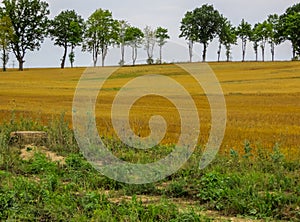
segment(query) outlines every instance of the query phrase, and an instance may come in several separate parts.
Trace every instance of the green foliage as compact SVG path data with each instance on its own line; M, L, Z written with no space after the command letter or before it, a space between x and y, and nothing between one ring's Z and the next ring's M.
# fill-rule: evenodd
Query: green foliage
M142 43L144 36L144 34L139 28L130 26L125 31L125 42L129 45L131 46L132 50L132 61L134 67L137 57L137 50L140 46Z
M272 38L273 29L272 24L266 21L262 22L264 23L257 23L254 27L252 35L256 36L255 37L255 43L260 42L260 46L262 51L262 61L264 61L265 55L265 50L266 44L271 36ZM257 49L256 50L257 52Z
M27 173L34 174L40 174L45 173L56 172L57 168L56 164L50 161L45 155L46 154L36 153L34 154L34 158L29 161L29 164L26 164L25 172Z
M240 155L232 149L231 156L218 156L214 162L202 171L198 171L198 162L193 166L186 166L173 175L161 182L142 185L129 185L117 182L101 175L78 151L73 150L70 130L62 115L58 120L52 122L48 127L44 127L36 121L25 119L16 120L14 116L8 123L0 125L0 149L2 157L0 165L0 220L13 220L26 221L30 220L51 221L60 221L64 220L73 221L117 221L210 221L210 219L199 215L201 212L192 203L196 201L203 209L212 209L230 217L238 215L254 218L270 220L299 220L300 216L298 212L300 188L298 172L300 168L299 160L295 161L288 161L281 152L278 144L274 144L273 152L261 151L256 155L249 141L245 141L244 152ZM49 147L54 144L52 151L57 146L62 147L58 150L66 156L64 165L53 162L43 154L37 152L31 160L21 160L19 150L9 145L9 133L17 129L27 129L32 130L47 129L51 137L44 146ZM129 147L125 147L118 141L106 137L108 149L118 153L130 151ZM172 146L165 146L155 151L150 158L164 156L172 150ZM191 209L183 209L173 204L173 198L180 198L177 203L191 200ZM161 194L164 198L161 202L145 203L141 200L145 195L150 198ZM127 161L133 161L137 156L122 154ZM195 153L192 158L198 160L201 154ZM124 195L132 196L130 200L123 199ZM141 153L137 153L141 160L145 158ZM113 200L115 196L117 200Z
M252 33L249 39L251 42L252 40L253 46L253 47L256 57L256 61L258 61L258 52L260 37L259 37L257 32L255 31L256 27L254 26L252 30Z
M226 18L222 16L221 22L220 25L218 32L219 41L218 60L219 62L220 58L221 50L221 45L224 45L226 49L226 54L227 62L229 62L231 53L231 46L232 44L236 44L237 40L236 30L235 29L230 22Z
M300 19L300 3L298 3L288 8L284 14L279 17L279 20L277 25L277 29L278 33L277 34L277 38L280 42L283 41L287 40L291 41L293 49L293 60L296 60L300 55L300 43L299 39L300 33L299 29Z
M84 31L84 22L81 16L77 14L74 10L65 10L67 11L63 11L58 15L50 22L49 33L51 37L52 40L54 40L54 44L60 47L63 47L64 51L63 57L61 60L61 68L64 68L65 64L65 61L68 47L72 48L71 56L70 58L71 66L73 66L74 58L74 54L73 49L77 46L82 42L82 38Z
M10 18L14 30L13 37L11 43L11 47L19 63L19 70L23 70L24 57L27 51L33 51L40 48L41 45L47 32L48 21L47 17L50 13L48 9L48 3L44 1L36 0L3 0L4 7L2 10L6 16Z
M133 184L123 185L123 189L125 194L128 195L135 195L148 194L152 195L160 193L159 192L156 187L155 184L151 183L149 184L140 184L142 185L137 184Z
M79 150L77 143L75 139L73 131L69 128L69 124L68 123L65 119L64 113L62 114L61 114L59 118L51 120L49 124L49 126L46 130L48 134L48 145L50 149L58 153L64 155L68 153L77 153Z
M123 66L125 63L125 45L127 45L126 36L126 32L127 30L130 26L127 21L123 20L119 21L118 22L118 35L117 44L120 46L121 50L121 59L119 63L120 66Z
M167 42L166 40L170 38L170 36L168 34L168 29L160 27L159 26L156 30L156 34L155 34L157 41L158 45L160 48L160 53L159 64L163 63L162 62L162 48Z
M245 141L244 149L244 153L243 158L248 159L254 155L251 153L253 149L251 146L250 142L249 141Z
M71 68L73 68L73 64L75 60L75 55L74 51L71 51L69 54L69 59L71 66Z
M156 30L155 37L156 35L158 45L161 46L165 45L166 44L166 40L170 38L170 36L168 34L168 29L160 27L159 26Z
M166 195L170 196L171 197L186 197L188 196L187 185L186 181L183 179L179 179L171 181L171 183L167 186L165 191Z
M202 43L204 47L203 52L203 61L207 60L206 59L206 52L208 44L212 41L214 37L216 37L222 19L220 14L212 5L204 4L200 8L196 8L191 12L187 12L181 22L180 32L181 31L180 37L185 37L185 39L190 40L196 42Z
M0 47L2 51L2 58L1 56L3 67L3 71L6 71L6 65L8 62L9 57L8 55L10 47L10 45L13 39L14 30L13 29L12 23L9 17L8 16L4 14L5 15L0 14Z
M195 32L194 33L195 27L195 22L193 22L193 12L191 11L187 11L181 21L181 24L180 29L181 33L179 36L180 38L184 37L188 42L190 59L190 62L192 62L193 52L193 46L196 41L197 43L197 36Z
M225 207L222 203L222 199L227 197L228 193L228 187L230 179L230 178L226 176L216 172L212 172L206 174L201 177L200 182L200 188L199 193L197 196L202 200L200 201L208 202L212 202L212 203L217 210L221 210Z
M83 51L87 51L92 53L93 58L94 66L96 66L98 59L98 55L102 55L102 66L104 66L104 62L108 51L108 47L118 42L119 26L119 22L113 19L112 14L109 10L97 9L88 19L86 23L86 29L84 37Z
M248 23L243 19L242 20L238 27L237 28L237 34L240 39L241 39L242 43L242 61L245 61L245 56L247 41L250 40L252 33L252 29L250 24Z
M277 45L282 42L281 41L278 33L279 17L277 14L271 14L273 15L269 15L267 20L268 24L270 27L269 34L268 38L271 50L272 60L273 62L275 59L275 45Z

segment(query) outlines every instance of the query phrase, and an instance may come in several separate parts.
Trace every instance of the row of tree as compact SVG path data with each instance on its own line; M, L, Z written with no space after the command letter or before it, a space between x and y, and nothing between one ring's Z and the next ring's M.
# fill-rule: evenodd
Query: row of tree
M61 61L61 68L65 68L65 62L70 48L69 58L72 68L75 57L74 49L78 46L82 46L82 51L91 52L94 66L96 66L100 54L103 67L109 46L119 46L121 49L121 56L120 65L124 65L125 46L132 47L132 62L134 66L137 58L137 50L143 43L148 55L147 64L154 64L153 55L154 48L157 43L160 48L160 57L158 62L162 63L162 48L170 37L166 28L160 27L153 29L147 25L143 31L141 29L131 26L127 21L114 19L110 10L97 9L86 21L73 10L69 10L63 11L52 20L48 19L50 12L48 3L40 0L3 0L4 7L0 8L0 42L2 53L3 70L5 71L8 60L8 53L11 49L19 63L19 70L23 70L24 59L27 51L39 50L45 38L49 37L53 40L55 45L63 48L64 52Z
M231 50L231 46L237 43L237 39L240 38L242 43L242 61L245 61L245 57L247 42L252 41L257 61L258 57L258 49L261 48L262 55L262 59L264 62L266 44L269 43L270 45L272 57L272 61L274 61L275 53L275 46L287 40L291 41L293 52L293 59L299 59L300 53L300 2L288 8L283 15L279 15L275 14L269 15L267 19L261 23L257 23L253 27L243 19L238 27L234 27L226 17L218 12L212 5L208 5L206 4L199 8L187 12L182 20L180 29L181 31L180 37L184 37L188 42L189 47L190 61L192 61L194 43L199 43L203 45L202 59L205 61L206 57L207 48L210 42L215 38L219 39L218 60L219 62L222 46L225 46L227 61L230 61Z
M13 52L19 64L19 70L23 70L24 59L26 52L40 49L42 43L46 37L50 37L56 45L63 48L64 52L61 61L61 68L64 68L69 49L70 49L69 58L72 67L75 58L74 49L78 46L82 46L82 50L91 53L94 65L97 65L98 57L101 55L102 67L110 46L119 46L121 50L121 59L119 64L124 65L125 46L129 46L132 50L132 63L135 64L137 57L137 49L143 45L147 53L147 64L154 64L153 55L154 48L157 43L160 49L160 57L158 62L162 63L162 48L170 37L166 28L160 27L153 29L147 25L143 31L137 27L131 26L127 21L114 19L110 10L97 9L86 21L73 10L67 10L62 12L51 20L48 17L50 13L48 3L41 0L3 0L3 5L0 9L0 45L2 52L3 71L8 61L8 55L9 51ZM243 19L238 27L234 27L231 23L225 16L221 14L211 5L206 4L199 8L187 12L182 19L180 29L181 33L179 37L185 38L188 42L190 59L192 61L194 43L199 43L203 44L203 53L202 60L206 60L207 47L214 38L219 38L218 57L218 62L220 58L222 46L225 46L227 61L230 60L232 45L237 44L237 39L240 38L242 43L242 61L245 60L246 47L247 43L252 40L257 61L258 48L261 48L263 61L267 42L271 45L272 60L274 60L275 50L275 46L287 40L291 41L293 49L293 58L296 59L300 56L300 3L287 9L283 15L269 15L267 20L261 23L255 24L253 27Z

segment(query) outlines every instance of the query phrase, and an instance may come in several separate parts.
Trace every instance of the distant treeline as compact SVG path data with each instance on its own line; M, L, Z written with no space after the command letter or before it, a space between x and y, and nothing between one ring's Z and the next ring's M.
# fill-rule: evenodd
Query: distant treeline
M40 0L4 0L0 9L0 44L2 55L3 71L5 71L9 56L9 52L13 52L19 64L19 70L23 70L24 59L27 51L39 50L45 38L50 37L58 47L62 47L64 51L61 61L61 68L64 68L67 55L72 67L75 60L74 48L81 45L83 51L90 52L95 67L100 56L103 67L109 47L119 46L121 50L121 58L119 63L122 67L125 63L124 56L126 47L130 47L132 51L132 64L135 65L138 49L143 46L148 55L147 64L162 63L162 48L170 37L167 28L161 27L153 28L146 26L142 31L140 28L131 26L127 21L114 19L110 10L98 9L85 21L75 10L66 10L61 12L52 20L48 18L50 12L48 3ZM266 20L253 26L243 19L238 27L234 27L229 20L211 5L206 4L187 12L181 20L180 29L181 33L179 37L186 38L188 45L190 61L192 61L194 43L199 43L203 45L202 61L206 61L207 46L216 38L220 41L217 53L219 62L222 48L224 45L227 62L231 57L231 46L237 44L237 40L241 38L242 60L245 61L246 46L248 42L252 42L257 61L259 48L261 49L262 58L264 62L266 45L269 43L273 62L275 58L275 46L287 41L292 43L293 60L298 60L300 56L300 2L290 7L281 15L273 14L268 16ZM153 58L153 52L156 44L160 47L160 56L156 62Z

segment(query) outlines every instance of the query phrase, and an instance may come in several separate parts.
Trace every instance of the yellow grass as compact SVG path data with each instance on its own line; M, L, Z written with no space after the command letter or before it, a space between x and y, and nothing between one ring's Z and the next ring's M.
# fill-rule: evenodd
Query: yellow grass
M250 62L244 63L209 63L220 82L224 92L227 106L227 126L224 140L222 145L221 152L228 153L230 149L241 150L246 139L255 147L270 150L277 142L289 158L296 158L300 156L300 62L294 62L258 63ZM45 122L65 111L67 120L71 120L72 102L77 83L85 68L77 68L75 69L32 69L21 72L11 70L5 73L0 72L0 119L7 120L11 117L12 110L18 115L29 116L33 118L40 118ZM164 65L160 66L151 66L125 67L118 70L105 84L98 97L97 110L97 126L101 134L111 134L113 130L111 126L110 118L111 104L118 90L125 84L137 76L148 74L161 74L169 76L176 80L190 92L197 106L201 123L201 135L199 139L199 144L205 144L209 135L210 123L210 111L208 102L202 90L192 77L175 65ZM179 114L174 105L165 99L157 96L148 96L142 98L134 104L130 113L131 125L135 132L143 136L149 134L148 121L151 115L158 114L164 116L168 125L168 131L164 143L176 143L180 130Z

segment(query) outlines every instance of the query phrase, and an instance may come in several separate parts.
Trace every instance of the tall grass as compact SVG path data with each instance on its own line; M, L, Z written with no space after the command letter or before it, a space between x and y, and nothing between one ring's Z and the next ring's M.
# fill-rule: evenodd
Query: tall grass
M283 220L300 220L300 182L299 178L300 164L299 158L295 160L288 160L282 153L279 145L275 143L273 151L267 152L263 149L257 153L253 151L251 143L247 141L240 149L243 153L232 149L229 155L219 155L212 164L202 171L198 170L198 161L202 151L198 147L189 162L175 174L159 182L145 185L129 185L118 182L105 177L98 172L85 160L77 146L72 131L68 126L63 114L57 119L53 120L46 126L33 119L17 119L13 116L9 121L0 125L0 220L25 221L130 221L211 221L212 217L206 215L206 210L213 210L224 216L240 216L254 219ZM26 147L22 144L15 144L10 141L10 132L17 130L44 130L50 135L44 145L50 150L65 156L65 165L50 160L45 154L37 152L30 160L20 159L20 148ZM146 162L147 157L152 158L156 155L166 155L173 146L161 146L154 152L132 154L128 148L112 138L106 138L106 142L110 149L127 161L138 162ZM149 198L158 196L161 201L147 202L143 200L145 196Z

